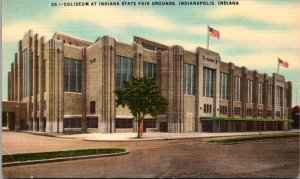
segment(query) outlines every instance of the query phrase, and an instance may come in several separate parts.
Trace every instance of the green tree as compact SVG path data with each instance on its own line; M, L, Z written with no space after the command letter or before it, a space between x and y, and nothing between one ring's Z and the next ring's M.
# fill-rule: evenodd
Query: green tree
M122 105L122 107L127 106L132 114L138 122L137 137L139 138L141 137L140 132L140 126L143 121L145 114L149 114L154 117L158 115L164 110L166 109L167 105L167 100L162 96L161 91L159 87L152 78L144 77L140 78L134 78L129 81L124 81L123 86L114 91L117 97L116 100L117 106Z

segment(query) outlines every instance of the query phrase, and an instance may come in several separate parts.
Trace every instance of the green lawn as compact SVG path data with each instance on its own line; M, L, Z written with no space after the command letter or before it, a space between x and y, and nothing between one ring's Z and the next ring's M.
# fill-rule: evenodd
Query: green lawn
M2 157L2 161L3 163L14 162L25 161L34 160L49 159L65 157L84 156L89 155L104 154L108 154L124 152L127 150L123 148L98 148L96 149L82 149L78 150L62 151L47 152L33 153L24 153L20 154L4 155Z
M246 136L230 137L226 137L214 138L205 140L206 142L215 143L232 143L239 142L250 141L263 140L270 139L287 138L296 137L300 137L300 134L298 133L283 133L279 134L266 134L262 135Z

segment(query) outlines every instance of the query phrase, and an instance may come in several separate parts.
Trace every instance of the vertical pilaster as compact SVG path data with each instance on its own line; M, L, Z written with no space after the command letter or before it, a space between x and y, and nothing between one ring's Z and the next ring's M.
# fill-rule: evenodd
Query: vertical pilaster
M168 69L168 124L168 131L171 132L183 132L184 126L184 115L183 108L184 102L183 85L183 81L184 75L183 77L184 67L184 58L183 54L184 50L181 46L176 45L169 48Z
M143 46L139 44L134 44L134 48L133 46L134 52L133 66L134 72L134 77L142 77L143 75L143 62L142 58L143 50Z
M201 82L200 81L203 77L203 75L201 79L200 75L204 74L203 73L202 69L201 71L202 66L200 64L200 52L198 51L196 51L196 59L195 76L195 129L194 127L195 132L199 132L203 130L202 129L200 118L200 97L202 94L202 86L200 86Z
M246 108L248 89L247 73L247 69L246 67L242 67L242 71L241 86L241 100L242 104L241 111L241 115L244 119L247 115L246 114Z
M43 83L45 83L45 81L43 79L44 71L43 67L45 62L44 58L44 37L41 37L40 41L39 39L39 56L38 60L39 60L38 66L39 70L38 77L39 75L38 80L39 96L38 100L39 104L38 112L39 111L38 115L39 117L39 131L45 132L45 127L44 129L45 124L43 123L46 122L42 119L44 119L44 107L43 109L44 93L45 89L43 89Z
M32 83L33 81L33 89L32 87L33 99L32 101L33 105L33 129L34 131L38 131L38 127L39 127L38 123L37 114L37 95L38 81L37 66L38 62L37 62L39 57L38 56L38 34L36 34L34 35L33 44L33 67L32 69L33 73L32 77L33 77Z
M23 69L24 69L23 65L23 61L22 46L22 42L20 39L19 43L18 56L18 100L20 103L23 97Z
M229 90L228 91L228 97L229 101L228 108L228 117L233 117L234 115L234 106L235 84L234 69L235 67L233 63L229 63L229 72L228 79L229 77L228 82L228 89L231 89Z
M26 63L30 64L26 67L24 68L27 68L29 74L28 77L28 87L24 87L28 89L27 95L28 93L27 100L28 98L27 105L27 126L28 130L33 130L32 112L32 87L33 87L32 83L33 75L32 77L33 69L33 53L32 49L33 41L33 31L31 30L30 29L26 36L26 40L28 40L27 50L28 54L28 62ZM25 83L26 85L26 82Z
M219 56L215 61L217 68L215 68L216 73L215 76L215 84L214 82L215 88L215 93L213 109L214 111L214 117L219 116L220 112L220 84L221 84L220 80L221 60Z
M8 90L7 88L8 92L7 90L8 96L8 101L11 101L12 100L11 93L11 71L9 71L8 74Z
M14 96L15 83L13 82L15 82L14 78L15 80L14 76L15 72L14 71L14 63L11 63L11 68L10 79L11 89L10 87L11 95L11 100L14 101L14 97L15 95Z
M82 92L82 132L84 132L85 133L87 129L87 116L86 116L87 114L86 103L87 105L86 100L87 96L86 91L86 84L87 80L86 71L87 61L86 48L85 46L82 50L82 56L83 72L83 82L82 87L83 85Z
M268 85L269 85L268 81L268 77L266 73L264 73L264 77L263 90L263 118L267 118L268 116L267 117L268 102Z
M143 62L142 58L143 50L143 46L140 44L134 44L134 48L133 46L134 51L133 66L133 71L134 75L132 76L137 77L138 77L138 78L143 76ZM133 128L134 132L136 132L138 128L138 120L136 119L134 120L134 124Z
M103 55L102 53L103 64L102 69L103 67L103 75L102 73L103 78L102 105L103 106L102 111L103 117L103 121L106 125L105 124L104 132L112 133L115 132L115 96L113 91L115 90L115 39L104 35L102 43Z
M13 66L14 70L14 101L18 101L18 57L17 53L15 53L14 62L14 68Z
M276 99L277 101L276 96L277 98L276 91L277 93L276 83L275 74L273 74L272 77L272 82L273 80L272 87L272 92L273 90L272 97L272 118L275 119L276 117Z
M48 88L46 89L49 89L48 94L47 113L47 120L48 120L46 124L46 132L56 132L55 130L56 128L54 114L55 113L54 108L54 73L55 75L54 66L54 56L55 58L54 52L55 48L54 41L52 38L48 43L49 57L47 60L48 60L48 74L47 72L48 78Z
M253 117L256 118L258 117L258 91L259 93L258 86L258 74L256 70L254 70L253 75L253 95L254 93L253 98Z

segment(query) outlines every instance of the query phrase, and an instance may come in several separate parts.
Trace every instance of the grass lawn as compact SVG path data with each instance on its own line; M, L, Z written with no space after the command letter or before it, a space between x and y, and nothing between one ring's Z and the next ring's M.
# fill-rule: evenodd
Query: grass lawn
M215 138L205 140L205 142L218 143L233 143L237 142L252 141L260 140L281 138L285 138L300 137L300 134L298 133L281 133L279 134L265 134L261 135L247 136L229 137L225 137Z
M33 153L25 153L19 154L3 155L2 158L2 162L5 163L12 162L16 162L32 160L51 159L55 158L81 156L91 155L104 154L108 154L124 152L127 150L123 148L98 148L96 149L82 149L78 150L60 151L47 152Z

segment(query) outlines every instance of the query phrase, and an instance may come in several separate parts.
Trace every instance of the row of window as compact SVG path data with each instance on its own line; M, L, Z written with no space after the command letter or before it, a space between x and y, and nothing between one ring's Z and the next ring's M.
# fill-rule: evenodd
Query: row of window
M228 109L227 106L220 106L220 114L226 114L228 113ZM234 110L234 115L241 115L241 108L239 107L235 107ZM253 109L251 108L247 108L246 111L246 115L248 116L252 116L253 114ZM270 110L267 111L267 116L270 117L272 117L272 111ZM258 110L258 116L263 116L263 110Z
M220 106L220 114L227 114L228 112L228 107L226 106Z
M212 113L212 105L208 104L204 104L204 113Z
M119 119L115 119L115 127L118 128L133 128L133 126L134 120L132 119L125 119L117 118ZM156 128L156 119L154 118L148 118L143 120L143 124L144 128Z
M70 92L81 92L82 88L83 79L82 78L83 74L82 64L82 60L78 60L69 58L65 58L64 63L64 90Z
M82 126L82 119L80 118L64 118L63 124L64 126L64 128L81 128ZM119 118L115 119L115 127L118 128L132 128L134 120L132 119L124 119ZM96 116L88 116L87 119L87 128L98 128L98 117ZM143 120L143 126L146 128L156 128L156 119L154 118L148 118Z
M239 107L234 107L234 115L241 115L241 108Z
M247 116L252 116L253 114L253 109L251 108L247 108L246 112Z
M65 91L74 92L81 92L82 88L82 71L82 61L69 58L65 58L64 75L65 80L64 87ZM132 59L125 57L120 56L116 56L116 86L117 88L121 87L124 81L132 79L133 75L133 64ZM203 96L212 98L215 97L215 78L216 74L215 70L208 68L204 67L203 76ZM193 95L195 94L195 66L190 64L184 63L184 94ZM221 89L220 92L220 99L228 99L228 74L224 73L221 73L220 84ZM156 64L144 62L144 76L156 79ZM241 101L241 77L235 77L235 81L234 96L235 101ZM247 102L253 102L253 81L248 79L247 84ZM263 105L263 84L259 82L258 87L258 103ZM281 106L283 102L282 95L282 88L277 86L277 97L276 104L277 106ZM268 92L268 103L272 105L272 85L269 85ZM25 74L25 84L27 90L29 83ZM24 54L24 63L27 64L26 55L27 51L25 49ZM28 75L27 73L26 68L24 73ZM25 89L25 95L28 93Z

